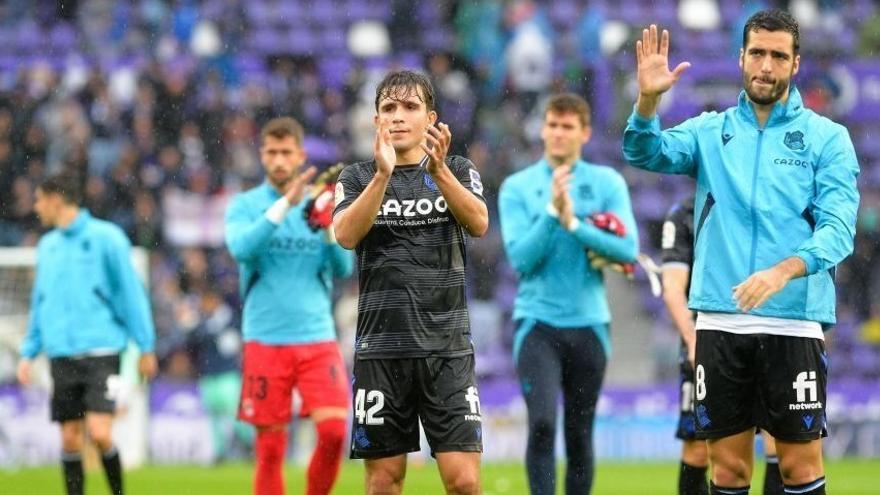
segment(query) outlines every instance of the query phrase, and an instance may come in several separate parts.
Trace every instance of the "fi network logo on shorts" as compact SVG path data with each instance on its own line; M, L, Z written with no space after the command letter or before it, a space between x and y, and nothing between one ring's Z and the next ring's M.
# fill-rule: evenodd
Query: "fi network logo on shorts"
M467 421L481 422L480 402L478 392L475 386L468 387L465 399L468 403L470 411L470 414L465 414L464 419Z
M816 371L807 371L798 374L792 385L796 393L796 404L789 404L789 410L810 410L822 408L822 403L817 401L817 390ZM809 401L807 397L809 391Z

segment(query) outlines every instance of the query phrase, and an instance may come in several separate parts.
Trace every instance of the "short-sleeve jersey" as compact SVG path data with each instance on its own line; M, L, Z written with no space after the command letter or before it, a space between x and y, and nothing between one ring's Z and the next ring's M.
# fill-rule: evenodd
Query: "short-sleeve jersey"
M452 357L473 353L465 294L466 231L455 219L437 185L425 168L426 159L417 165L396 165L386 189L381 207L372 227L357 246L359 286L358 318L355 345L356 358L363 359L431 357ZM371 160L346 166L337 183L335 215L349 207L375 176L375 161ZM483 186L478 172L470 160L457 156L451 156L445 160L455 177L469 190L483 201Z
M693 264L694 244L694 197L692 196L673 206L667 214L663 224L661 245L662 251L662 264L685 264L689 270Z

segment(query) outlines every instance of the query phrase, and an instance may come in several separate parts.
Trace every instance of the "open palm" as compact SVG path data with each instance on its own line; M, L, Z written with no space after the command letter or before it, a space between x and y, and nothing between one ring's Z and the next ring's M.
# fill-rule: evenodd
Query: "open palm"
M663 29L662 34L658 36L657 26L653 24L648 28L643 30L642 39L636 42L636 48L638 81L640 93L653 96L662 94L670 89L678 80L682 72L691 65L687 62L683 62L670 72L668 59L669 43L669 32Z
M393 171L396 164L396 153L393 145L391 141L391 137L389 129L390 125L387 121L383 120L379 122L374 142L374 155L378 171L390 175Z

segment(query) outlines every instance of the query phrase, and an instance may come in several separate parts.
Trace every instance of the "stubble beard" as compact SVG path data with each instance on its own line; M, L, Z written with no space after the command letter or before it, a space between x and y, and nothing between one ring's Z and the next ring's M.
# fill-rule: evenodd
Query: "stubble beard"
M749 75L743 72L744 88L749 98L753 103L764 106L771 105L779 101L789 88L790 84L790 79L777 79L773 84L773 86L768 95L764 96L759 94L752 89L755 80Z

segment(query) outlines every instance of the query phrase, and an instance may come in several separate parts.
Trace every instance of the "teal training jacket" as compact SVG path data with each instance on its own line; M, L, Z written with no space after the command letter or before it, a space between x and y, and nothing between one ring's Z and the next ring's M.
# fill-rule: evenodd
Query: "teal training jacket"
M31 307L27 332L20 349L23 358L31 359L44 351L50 358L86 355L91 352L121 352L132 338L142 352L153 352L155 333L147 294L131 262L131 244L120 228L109 222L93 218L87 210L81 208L74 221L66 228L55 228L44 235L38 242L36 276L31 295Z
M601 328L600 338L607 353L610 348L605 324L609 323L610 315L606 299L602 272L591 268L586 252L591 250L617 261L634 262L638 253L638 235L627 187L621 175L610 167L596 165L580 160L573 166L570 192L580 226L573 232L568 231L546 210L551 198L552 169L544 159L508 177L503 183L499 193L499 214L505 250L510 263L520 276L513 318L538 320L559 328L588 327ZM586 218L591 214L612 211L626 226L626 237L619 237L593 226Z
M306 200L289 209L281 224L277 225L265 218L265 211L280 198L279 193L265 180L261 185L235 196L226 211L225 224L226 244L234 259L238 262L240 290L243 303L243 337L245 341L253 341L269 345L303 344L336 339L331 300L333 277L348 277L353 269L353 254L337 244L327 244L323 229L315 232L309 228L303 215Z
M776 103L763 129L759 127L751 102L742 91L737 105L720 113L708 112L661 132L659 118L645 119L633 111L623 137L623 154L630 164L649 171L691 175L697 182L695 213L695 256L689 300L692 310L737 313L732 289L755 272L766 269L791 256L799 256L806 264L807 276L790 281L785 288L749 314L814 321L828 325L835 323L834 267L852 252L859 197L857 182L859 167L850 136L844 127L805 108L798 90L792 85L787 103Z

